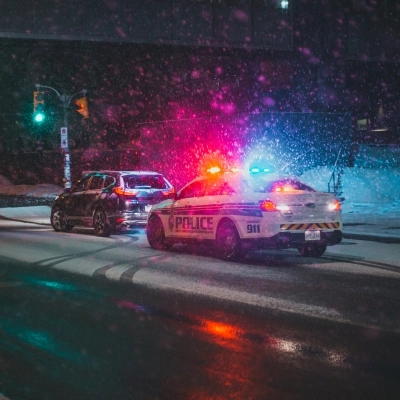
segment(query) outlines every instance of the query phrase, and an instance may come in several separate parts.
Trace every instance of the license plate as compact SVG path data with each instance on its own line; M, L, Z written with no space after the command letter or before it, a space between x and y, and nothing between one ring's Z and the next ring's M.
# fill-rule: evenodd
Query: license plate
M150 212L152 206L150 205L145 205L145 212Z
M307 241L316 240L320 240L320 231L318 230L306 230L305 233L305 240Z

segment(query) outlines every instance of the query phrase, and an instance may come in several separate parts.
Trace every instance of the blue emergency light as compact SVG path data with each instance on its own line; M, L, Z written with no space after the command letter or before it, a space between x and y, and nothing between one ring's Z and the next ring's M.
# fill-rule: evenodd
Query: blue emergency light
M273 172L273 168L269 167L251 167L249 170L249 172L253 174L264 173L271 173Z

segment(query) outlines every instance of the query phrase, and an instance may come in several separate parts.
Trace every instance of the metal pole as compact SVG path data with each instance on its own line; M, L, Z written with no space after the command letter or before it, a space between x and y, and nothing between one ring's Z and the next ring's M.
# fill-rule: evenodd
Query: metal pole
M64 188L68 190L71 188L71 165L68 140L68 107L72 98L76 95L82 93L86 96L87 90L85 89L75 93L70 96L66 94L61 95L57 90L52 87L38 84L36 84L37 91L41 88L46 88L50 89L55 92L63 104L64 122L64 127L61 128L61 140L63 136L63 133L66 137L65 143L61 150L62 150L64 157L63 164L64 162Z
M70 189L72 185L71 180L71 165L68 140L67 144L64 150L64 187L67 191L68 190ZM67 134L68 132L68 107L70 99L70 97L65 94L61 96L60 97L63 102L64 124Z

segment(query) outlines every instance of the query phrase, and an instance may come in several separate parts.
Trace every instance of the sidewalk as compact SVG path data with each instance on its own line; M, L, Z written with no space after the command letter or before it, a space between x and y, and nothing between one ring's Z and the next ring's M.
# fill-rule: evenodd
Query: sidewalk
M344 238L353 239L376 241L388 243L400 243L400 216L394 213L381 215L377 214L371 215L372 214L343 213L343 232ZM31 207L16 207L0 208L0 218L51 226L50 221L51 206L33 206Z
M26 222L43 225L51 225L50 220L51 206L33 206L31 207L14 207L0 208L0 219L5 219L17 221Z
M400 217L396 215L363 214L352 214L342 213L343 225L343 232L344 238L353 239L378 241L388 243L400 243Z

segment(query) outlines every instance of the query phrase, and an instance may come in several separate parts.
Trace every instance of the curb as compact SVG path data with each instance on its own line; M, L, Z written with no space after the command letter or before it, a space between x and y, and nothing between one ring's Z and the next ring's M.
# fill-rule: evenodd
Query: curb
M0 215L0 220L5 220L19 222L24 223L28 223L40 225L45 226L51 226L51 223L47 222L40 222L36 220L38 219L34 220L24 219L25 220L14 218L6 217L2 215ZM43 219L44 221L44 218Z
M343 232L343 238L370 241L386 243L400 243L400 237L392 236L386 236L370 234L365 233L361 234L357 233L347 233Z

